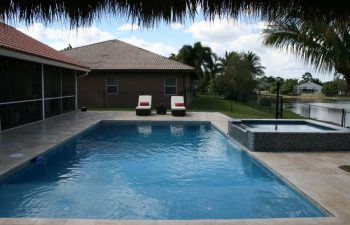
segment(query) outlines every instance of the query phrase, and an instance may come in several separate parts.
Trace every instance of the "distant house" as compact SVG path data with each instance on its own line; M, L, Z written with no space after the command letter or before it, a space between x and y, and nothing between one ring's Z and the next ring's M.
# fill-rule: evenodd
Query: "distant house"
M170 105L170 97L173 95L184 95L187 105L192 101L194 81L195 77L194 68L184 64L167 58L124 42L117 40L112 40L62 51L66 55L79 60L91 68L89 75L79 80L78 85L79 90L78 97L80 106L88 106L92 107L111 106L125 107L136 106L138 95L148 94L153 96L152 102L153 106L157 105L161 103L168 106Z
M62 114L76 109L76 81L79 76L84 76L90 71L88 67L77 61L30 37L10 26L0 23L0 131Z
M294 88L294 92L297 94L308 93L317 93L317 94L321 93L322 89L322 86L312 82L306 82L295 86Z

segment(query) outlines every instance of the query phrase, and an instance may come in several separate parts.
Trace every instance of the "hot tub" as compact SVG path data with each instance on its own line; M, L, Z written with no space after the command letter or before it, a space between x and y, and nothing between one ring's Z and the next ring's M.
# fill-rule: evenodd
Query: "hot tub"
M349 129L310 120L275 120L269 119L265 120L257 119L250 119L248 120L237 120L229 121L228 128L229 135L245 147L252 151L274 152L285 151L350 151L350 131Z

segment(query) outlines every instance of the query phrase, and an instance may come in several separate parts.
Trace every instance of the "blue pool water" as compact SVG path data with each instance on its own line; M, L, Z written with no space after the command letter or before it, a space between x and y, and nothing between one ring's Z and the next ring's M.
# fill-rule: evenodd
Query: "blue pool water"
M275 175L233 144L223 135L208 124L171 124L167 123L149 124L101 123L101 124L87 133L63 145L45 156L43 160L38 160L0 183L0 217L88 218L103 219L220 219L243 218L300 217L318 217L325 216L324 212L312 204Z
M270 131L291 132L313 132L326 131L335 130L333 128L316 124L311 123L304 121L285 121L275 120L277 121L271 120L262 120L258 121L254 120L247 120L242 123L248 127L253 128L255 128L264 131Z

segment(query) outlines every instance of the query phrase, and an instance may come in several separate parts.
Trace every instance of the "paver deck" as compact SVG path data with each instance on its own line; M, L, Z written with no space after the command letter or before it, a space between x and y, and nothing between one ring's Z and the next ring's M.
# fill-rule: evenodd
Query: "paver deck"
M29 218L0 218L0 225L20 224L47 225L132 225L145 225L153 224L158 225L175 225L179 224L188 225L206 225L210 224L217 225L246 225L250 224L267 225L273 225L284 224L288 225L307 224L325 224L350 225L350 174L338 168L339 165L350 164L350 152L324 152L302 153L276 153L248 152L254 157L275 171L333 215L329 217L319 218L299 218L263 219L217 220L123 220L96 220ZM220 113L192 112L185 117L174 117L170 115L154 115L144 117L136 116L134 112L76 112L41 121L25 126L0 133L0 176L5 174L41 153L85 129L102 120L135 120L158 121L209 121L223 133L227 133L228 122L230 118Z

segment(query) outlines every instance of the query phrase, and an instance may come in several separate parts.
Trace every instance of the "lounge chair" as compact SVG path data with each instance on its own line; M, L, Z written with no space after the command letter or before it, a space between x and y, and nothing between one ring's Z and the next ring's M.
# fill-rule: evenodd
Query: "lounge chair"
M143 116L151 115L152 97L151 95L140 95L138 100L138 104L136 108L136 115Z
M171 96L171 112L173 116L185 116L186 114L186 109L184 101L184 97L182 96Z

